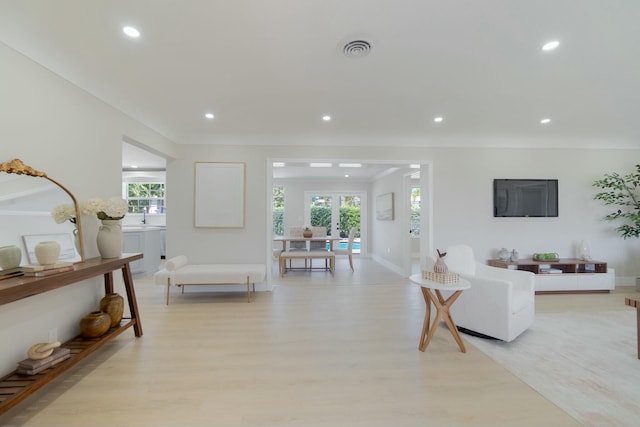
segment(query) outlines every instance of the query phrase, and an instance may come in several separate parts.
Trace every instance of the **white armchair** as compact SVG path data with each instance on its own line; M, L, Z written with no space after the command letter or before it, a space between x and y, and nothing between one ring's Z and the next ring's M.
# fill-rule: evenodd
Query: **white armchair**
M534 274L529 272L492 267L475 260L472 248L466 245L455 245L446 249L447 254L444 260L450 272L454 272L471 282L471 287L463 292L451 309L451 313L455 323L460 327L471 331L508 342L513 340L533 324L535 313L535 297Z

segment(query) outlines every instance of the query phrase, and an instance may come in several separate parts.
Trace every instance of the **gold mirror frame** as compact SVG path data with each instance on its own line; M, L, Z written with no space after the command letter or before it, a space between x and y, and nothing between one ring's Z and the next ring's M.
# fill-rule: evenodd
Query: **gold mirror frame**
M25 164L19 159L14 159L10 161L0 164L0 172L4 172L10 174L24 175L43 178L51 182L61 188L73 201L76 215L76 227L78 232L79 254L83 263L85 260L84 244L81 223L81 214L79 205L75 197L67 188L57 181L47 175L45 172L39 171Z

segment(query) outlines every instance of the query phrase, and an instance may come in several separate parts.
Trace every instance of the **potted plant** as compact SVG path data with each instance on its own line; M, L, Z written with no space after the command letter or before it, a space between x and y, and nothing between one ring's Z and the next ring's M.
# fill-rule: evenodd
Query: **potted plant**
M610 221L620 221L623 223L615 229L624 239L631 237L640 237L640 164L637 164L635 172L623 175L617 173L605 174L603 178L595 181L592 186L598 187L603 190L595 195L594 199L601 200L606 206L611 205L618 208L615 211L605 216L605 220ZM636 278L636 291L640 291L640 278Z
M601 188L603 191L596 194L593 199L601 200L606 205L610 205L617 206L617 210L605 216L605 220L610 221L622 221L623 223L615 229L624 239L631 237L640 237L640 164L636 166L636 171L623 176L617 173L605 174L603 178L595 181L592 186Z

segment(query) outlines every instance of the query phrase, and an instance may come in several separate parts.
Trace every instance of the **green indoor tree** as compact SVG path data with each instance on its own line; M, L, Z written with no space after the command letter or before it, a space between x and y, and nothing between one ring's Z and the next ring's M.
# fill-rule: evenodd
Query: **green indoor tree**
M604 220L611 221L620 221L624 223L617 227L616 231L625 239L629 237L640 237L640 165L636 165L636 171L623 176L617 173L605 174L603 178L595 181L593 186L601 188L603 191L596 194L593 199L601 200L606 205L612 205L618 207L616 211L606 216Z

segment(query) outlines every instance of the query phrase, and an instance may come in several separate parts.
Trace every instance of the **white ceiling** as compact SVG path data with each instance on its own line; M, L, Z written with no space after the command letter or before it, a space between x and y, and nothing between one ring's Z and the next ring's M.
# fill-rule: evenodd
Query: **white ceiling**
M0 4L0 41L180 144L295 144L393 146L491 145L495 146L640 147L640 121L637 116L640 93L640 0L180 0L3 0ZM344 43L354 40L367 40L372 46L369 56L348 59L342 52ZM134 25L142 32L136 41L123 36L122 26ZM542 43L556 38L562 44L553 52L541 52ZM209 111L217 116L211 121L202 116ZM553 120L547 126L539 123L546 116ZM434 116L444 116L443 123L433 123ZM333 116L330 122L321 121L324 114Z

